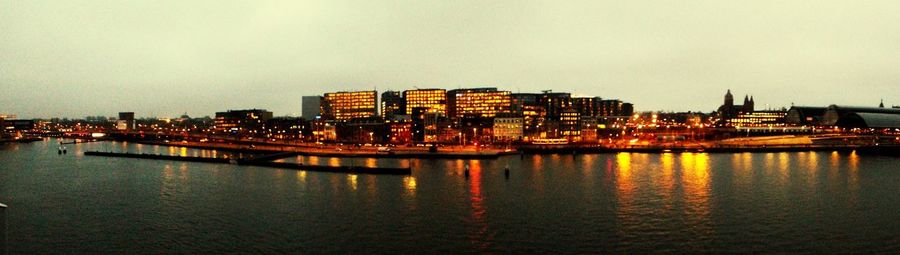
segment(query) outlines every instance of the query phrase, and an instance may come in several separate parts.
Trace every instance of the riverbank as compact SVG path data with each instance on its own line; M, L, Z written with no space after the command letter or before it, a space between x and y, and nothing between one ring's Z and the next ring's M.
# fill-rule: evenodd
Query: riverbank
M503 148L483 148L452 146L440 146L431 151L429 147L398 146L384 147L329 144L270 142L211 142L152 140L132 141L143 144L209 149L247 153L265 153L288 152L306 156L339 157L348 158L431 158L456 159L495 159L504 155L513 155L523 153L533 154L642 152L647 153L682 152L732 153L751 152L839 151L844 152L857 151L874 154L900 155L900 141L896 137L884 136L833 135L809 135L805 136L777 136L737 138L713 141L678 141L670 142L623 140L597 144L521 145L509 149Z

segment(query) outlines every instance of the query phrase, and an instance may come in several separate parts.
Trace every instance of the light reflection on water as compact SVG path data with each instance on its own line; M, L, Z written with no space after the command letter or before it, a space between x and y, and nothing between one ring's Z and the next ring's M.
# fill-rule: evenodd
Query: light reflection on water
M282 160L307 164L383 166L412 166L412 176L338 174L228 165L90 157L76 151L100 149L181 155L223 155L215 151L118 143L92 143L71 147L75 155L57 156L52 141L8 147L0 151L0 200L22 212L8 215L13 253L68 253L85 244L97 245L100 252L123 251L125 247L158 252L223 253L240 251L270 253L313 251L328 253L384 251L388 253L412 253L424 250L446 253L637 253L685 251L695 253L747 252L889 252L900 248L895 234L900 232L900 197L896 189L898 159L836 152L710 154L706 153L625 153L582 155L519 155L488 160L348 159L302 156ZM503 176L504 166L510 165L510 178ZM463 174L466 164L470 170L468 178Z

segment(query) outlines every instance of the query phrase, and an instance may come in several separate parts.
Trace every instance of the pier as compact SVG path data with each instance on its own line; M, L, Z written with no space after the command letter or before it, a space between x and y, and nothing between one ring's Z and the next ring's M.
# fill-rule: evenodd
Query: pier
M163 160L194 162L232 164L254 166L310 171L340 173L369 174L411 175L411 167L402 168L384 167L344 166L307 165L299 163L273 162L272 160L291 156L296 154L292 152L287 152L250 158L239 158L235 159L183 156L179 156L152 154L122 153L112 152L87 151L83 155L90 156L98 156L128 158Z

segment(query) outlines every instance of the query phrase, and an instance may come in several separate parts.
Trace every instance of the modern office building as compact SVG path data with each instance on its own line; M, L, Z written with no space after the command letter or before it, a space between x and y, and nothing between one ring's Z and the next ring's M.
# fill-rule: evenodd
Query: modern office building
M312 120L321 114L322 110L322 96L302 96L302 102L301 117L302 117L308 120Z
M461 118L465 116L473 116L490 118L495 116L498 113L509 112L511 101L509 91L499 91L495 88L474 88L470 89L460 89L452 90L447 92L448 108L448 115L452 118Z
M392 119L396 115L402 115L406 114L405 108L405 104L404 100L399 91L386 91L381 94L380 111L384 119Z
M376 91L354 91L352 92L341 92L325 93L322 103L323 108L322 115L323 118L341 121L345 121L357 118L365 118L377 116L376 103Z
M415 90L407 90L403 92L403 97L405 104L405 114L411 115L414 108L424 108L426 112L438 112L443 114L447 114L447 94L445 89L417 89Z
M217 112L215 117L213 130L216 132L225 132L233 134L238 134L261 133L261 131L265 129L267 121L273 117L273 113L263 109L251 109L249 110L230 110L226 112Z

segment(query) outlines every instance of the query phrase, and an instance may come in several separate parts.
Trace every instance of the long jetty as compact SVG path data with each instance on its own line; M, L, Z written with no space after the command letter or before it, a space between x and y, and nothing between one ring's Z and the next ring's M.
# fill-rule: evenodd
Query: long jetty
M347 166L337 166L307 165L300 163L272 162L274 159L286 157L292 155L289 153L281 153L253 158L237 158L235 159L168 155L127 153L88 151L83 155L92 156L98 156L145 159L181 161L194 162L231 164L289 169L311 171L339 173L372 174L411 175L411 168L383 167Z

